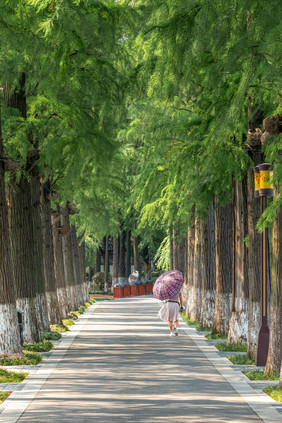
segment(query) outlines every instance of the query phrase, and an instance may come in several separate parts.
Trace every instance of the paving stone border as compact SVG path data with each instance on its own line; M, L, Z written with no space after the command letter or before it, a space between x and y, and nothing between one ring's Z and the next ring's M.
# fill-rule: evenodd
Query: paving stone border
M54 342L54 347L49 353L43 353L44 357L42 361L37 366L2 366L9 370L29 372L28 376L19 384L21 388L14 389L12 393L0 406L0 423L16 423L34 398L52 372L58 365L70 347L73 341L82 329L95 309L99 306L99 302L93 304L75 321L73 326L71 326L69 331L64 334L60 340ZM11 389L16 384L9 384ZM8 390L6 385L5 391Z
M207 340L201 332L196 331L195 327L188 325L181 319L180 326L179 324L180 331L186 333L195 343L217 370L231 385L234 389L264 422L265 423L271 423L282 422L282 404L277 402L262 391L263 388L270 385L277 385L278 382L268 381L256 381L261 383L254 383L241 372L242 370L253 369L262 369L264 368L251 365L233 365L225 356L234 354L233 352L226 353L221 352L215 347L213 341L212 343ZM216 340L217 342L221 342L221 340Z

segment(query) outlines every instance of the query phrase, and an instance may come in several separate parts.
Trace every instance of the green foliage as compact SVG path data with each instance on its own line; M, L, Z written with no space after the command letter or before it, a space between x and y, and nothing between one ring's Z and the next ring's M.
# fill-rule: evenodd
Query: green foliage
M243 352L247 352L247 345L245 344L233 344L219 343L214 346L220 351L230 351Z
M269 395L272 398L276 401L278 402L282 402L282 390L278 388L280 387L278 385L274 386L270 386L263 389L263 391Z
M186 316L185 313L186 312L181 312L183 313L180 313L182 320L186 322L187 325L192 325L194 326L199 324L199 322L195 320L196 321L192 321L190 318L190 316Z
M19 383L23 381L28 374L29 373L18 372L6 371L8 370L2 369L0 367L0 383Z
M209 331L210 333L211 329L209 326L208 326L197 326L196 329L198 332L204 332Z
M103 272L97 272L93 277L92 282L93 290L96 291L103 291L103 290L105 283L105 273ZM112 281L112 279L110 273L108 273L108 285L111 285Z
M244 354L237 354L239 355L235 355L227 356L227 357L233 364L240 365L251 365L255 364L255 359L251 358Z
M43 332L42 333L42 337L43 341L44 341L55 340L53 341L61 339L62 335L59 333L54 331L50 332L45 331Z
M46 352L50 351L53 347L54 346L52 343L52 342L44 340L43 342L31 343L24 343L23 346L23 350L29 351L40 352Z
M248 371L243 371L244 374L251 380L279 380L279 374L273 373L271 373L267 375L265 375L263 371L257 370L252 370Z
M89 294L100 294L105 295L103 294L108 295L113 295L113 293L111 291L107 292L103 291L105 290L100 290L90 289L89 292Z
M154 258L155 263L158 269L160 269L168 271L170 268L170 237L168 234L163 240L158 249L156 254Z

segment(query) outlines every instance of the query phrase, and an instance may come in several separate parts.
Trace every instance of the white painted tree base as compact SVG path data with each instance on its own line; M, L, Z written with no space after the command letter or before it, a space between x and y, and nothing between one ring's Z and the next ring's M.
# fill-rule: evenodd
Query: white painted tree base
M0 353L17 353L21 351L20 336L16 307L16 304L0 304Z

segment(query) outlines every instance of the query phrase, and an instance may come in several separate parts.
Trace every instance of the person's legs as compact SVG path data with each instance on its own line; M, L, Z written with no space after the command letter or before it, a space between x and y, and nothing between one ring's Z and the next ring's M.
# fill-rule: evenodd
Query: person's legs
M177 328L179 324L179 321L178 320L174 322L175 327Z
M173 333L173 322L172 321L168 321L169 328L171 333Z

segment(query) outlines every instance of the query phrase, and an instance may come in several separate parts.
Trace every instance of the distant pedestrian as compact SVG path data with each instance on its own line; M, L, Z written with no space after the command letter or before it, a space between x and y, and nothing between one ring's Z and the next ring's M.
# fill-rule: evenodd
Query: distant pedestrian
M158 313L158 317L162 320L166 322L168 322L168 324L170 331L170 336L178 336L179 315L179 311L183 306L183 301L181 292L179 292L167 301L167 303L162 307Z

